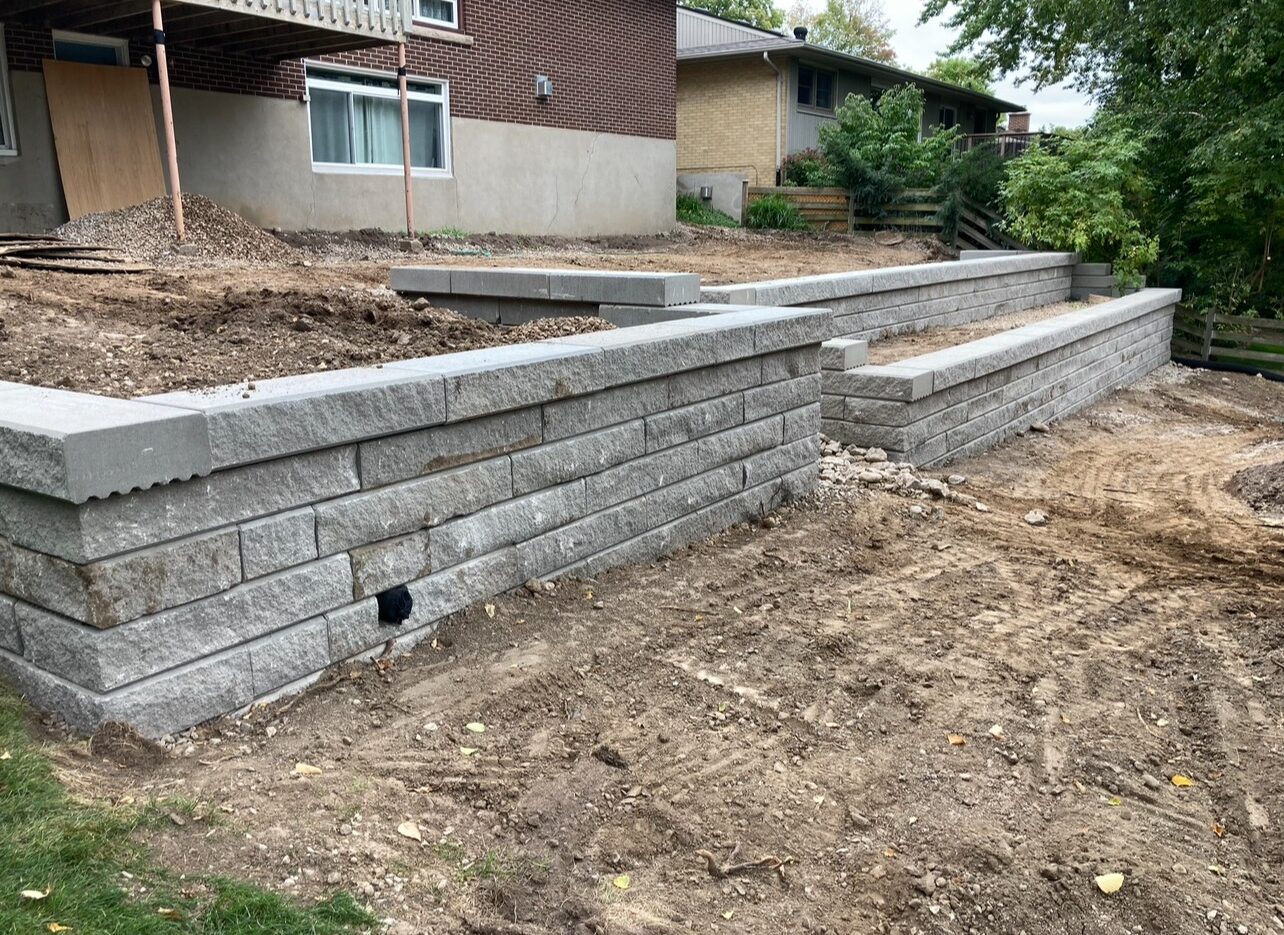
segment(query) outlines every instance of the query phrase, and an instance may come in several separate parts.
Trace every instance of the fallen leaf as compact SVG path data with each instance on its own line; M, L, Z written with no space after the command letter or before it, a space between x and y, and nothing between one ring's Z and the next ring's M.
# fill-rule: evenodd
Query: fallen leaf
M988 731L989 735L996 739L1000 740L1005 739L1004 731L1001 725L995 724Z
M1060 716L1061 723L1065 725L1070 725L1073 723L1070 719L1065 713L1061 713Z
M178 920L182 918L182 913L178 910L173 908L163 907L157 909L157 915L165 918Z
M612 884L615 888L622 890L628 890L631 885L631 877L627 874L622 874L613 879Z
M1122 806L1123 803L1121 798L1117 797L1114 797L1109 800L1107 804L1112 807L1117 807Z
M1118 892L1123 887L1125 880L1123 873L1110 873L1095 877L1095 882L1098 888L1105 894L1110 895Z
M957 747L963 747L967 745L967 740L964 736L957 734L949 734L947 738L950 745Z
M1225 869L1220 866L1216 864L1211 864L1208 866L1208 870L1213 873L1220 876L1226 873Z
M466 725L467 730L474 733L481 734L486 732L486 726L482 723L478 722L474 722Z
M423 839L418 825L412 821L407 821L398 826L397 832L402 836L421 843Z
M463 756L467 757L475 755L478 751L478 748L464 747L460 747L460 752Z
M721 914L722 919L730 921L734 916L734 910L727 910Z
M487 603L484 608L486 615L493 620L496 614L496 605L492 603Z
M321 775L324 771L317 767L304 763L300 762L295 765L293 772L294 775L308 777Z
M55 922L53 923L49 923L46 927L47 931L54 933L73 931L72 927L63 925Z
M32 889L22 890L20 894L23 899L37 901L47 898L51 891L49 888L43 891Z
M1193 786L1193 780L1183 775L1178 774L1172 777L1171 781L1174 786L1181 788L1185 788Z
M1214 823L1211 828L1216 837L1221 838L1225 837L1226 829L1221 823Z

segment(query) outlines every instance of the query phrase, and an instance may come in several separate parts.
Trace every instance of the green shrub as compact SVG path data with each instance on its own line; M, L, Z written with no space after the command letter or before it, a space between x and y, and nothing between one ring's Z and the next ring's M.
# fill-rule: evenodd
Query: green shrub
M810 148L786 157L782 164L782 184L787 186L814 187L822 188L835 186L839 183L824 153L816 148Z
M747 226L756 229L791 230L805 230L808 226L797 207L782 195L767 195L751 203L747 212Z
M848 189L861 213L871 216L879 214L883 206L896 201L907 188L931 188L939 183L959 135L957 128L939 130L925 139L920 139L924 107L924 93L912 84L884 91L877 106L864 96L850 95L836 113L836 121L820 128L821 147L839 184Z
M676 205L677 220L686 224L701 226L736 227L740 226L738 221L730 216L706 204L696 196L688 194L678 194Z
M948 160L936 193L942 204L938 217L942 224L945 240L954 238L965 199L997 212L1002 212L1001 188L1006 177L1006 163L994 143L988 141L965 152L955 154Z

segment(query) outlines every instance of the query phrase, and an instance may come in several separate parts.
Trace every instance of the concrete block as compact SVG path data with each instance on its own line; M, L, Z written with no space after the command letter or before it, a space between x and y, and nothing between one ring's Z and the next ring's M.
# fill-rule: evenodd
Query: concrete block
M823 370L844 371L863 366L868 363L868 341L845 338L836 338L821 343L820 364Z
M494 297L455 295L446 295L442 296L426 296L434 307L449 310L463 316L492 324L499 324L501 320L501 310L502 300Z
M755 354L752 328L734 328L721 326L711 330L698 330L691 320L666 324L581 335L557 339L559 344L567 344L600 354L607 385L616 385L639 382L679 371L694 370L732 359L751 357ZM720 316L709 320L720 322L734 316Z
M220 472L187 482L175 483L126 496L92 501L77 507L61 501L0 487L0 534L14 542L82 565L121 553L291 509L358 489L355 448L343 447Z
M445 267L404 266L390 269L390 286L392 290L400 293L416 295L449 295L451 291L451 268Z
M315 508L319 554L329 555L436 526L451 519L470 514L512 497L512 470L508 457L499 457L470 466L434 473L428 476L319 504Z
M700 439L696 442L697 462L702 471L711 465L721 465L739 461L761 451L781 445L783 433L783 416L776 415L765 419Z
M25 658L39 667L84 687L100 692L137 682L156 673L215 654L351 603L352 579L348 556L343 555L249 582L218 595L106 630L98 630L26 604L17 604L17 624L22 635Z
M501 298L498 303L501 324L507 326L515 326L550 318L565 317L595 317L599 307L595 304L576 303L565 301Z
M617 387L573 399L547 403L543 408L543 436L546 443L642 418L667 408L669 404L669 385L665 378Z
M822 377L818 372L810 375L749 389L744 392L744 417L746 421L753 421L776 413L809 405L820 402L822 387Z
M103 721L101 696L44 671L26 660L0 649L0 682L20 694L27 703L40 710L54 711L74 730L91 734Z
M198 411L206 417L214 468L221 469L413 430L443 423L446 417L444 380L440 376L419 374L396 369L371 367L300 375L220 388L147 397L147 401Z
M550 298L589 303L665 307L696 303L700 297L700 277L694 274L621 272L576 270L554 270L549 273Z
M456 268L451 268L451 293L461 295L526 299L550 299L550 271L545 269L505 268Z
M762 357L762 383L766 384L793 379L817 373L821 370L819 354L815 346L806 346L781 352L772 353Z
M743 462L745 488L756 486L818 462L820 446L818 435L814 435L752 456Z
M649 420L638 419L511 455L513 493L518 496L598 473L610 467L640 456L646 451L649 438Z
M432 570L429 531L423 530L412 534L355 549L350 553L354 586L353 599L359 601L367 597L376 596L386 590L428 576Z
M0 385L0 484L78 503L210 473L212 463L204 416L189 410L5 382Z
M592 392L606 387L605 356L601 350L581 338L500 347L400 362L386 368L441 375L445 381L447 422L458 422ZM613 384L632 380L611 380Z
M720 306L712 307L708 306L678 305L667 307L661 307L641 305L619 305L603 304L598 309L598 315L618 328L630 328L725 313L726 309Z
M242 649L230 653L197 662L104 697L100 703L100 719L128 723L146 736L155 738L180 731L250 704L255 697L250 650Z
M820 430L821 406L820 402L801 407L784 412L783 435L782 442L786 444L799 440L817 436Z
M530 576L521 575L515 548L509 547L438 572L409 586L416 605L415 613L410 622L415 626L437 621L466 609L478 601L500 595L518 586Z
M868 365L841 374L833 373L826 375L825 384L828 391L839 395L868 397L878 399L912 401L925 398L933 391L934 371L899 366L877 365Z
M17 625L15 603L13 599L4 595L0 595L0 650L6 650L12 653L22 654L22 643L20 633Z
M821 413L821 417L827 419L839 419L843 418L847 397L832 395L823 392L820 404Z
M323 669L330 665L327 621L321 617L292 626L249 644L254 697L262 697Z
M585 487L582 479L509 501L443 525L433 530L430 539L432 566L437 569L444 569L542 534L580 518L585 514Z
M0 591L98 628L108 628L227 590L241 581L242 573L238 531L234 529L182 540L87 565L78 564L0 541Z
M758 385L761 379L761 362L756 357L728 362L699 370L675 374L669 378L669 407L676 409L707 399L726 395Z
M706 467L701 461L698 445L694 442L667 449L627 463L586 479L586 513L594 513L693 476Z
M315 560L318 556L315 517L312 507L307 507L241 525L240 530L240 543L243 574L247 580L260 577Z
M685 443L692 440L739 425L744 422L744 405L743 394L735 393L650 416L645 421L645 453L651 453Z
M365 442L360 447L362 487L367 490L426 475L536 446L543 441L542 418L540 408L530 408L412 433Z

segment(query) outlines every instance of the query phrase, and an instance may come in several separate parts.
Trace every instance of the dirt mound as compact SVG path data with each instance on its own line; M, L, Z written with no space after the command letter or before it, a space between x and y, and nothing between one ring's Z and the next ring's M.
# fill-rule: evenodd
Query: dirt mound
M1271 516L1284 517L1284 462L1268 465L1264 465L1248 469L1237 474L1228 485L1228 491L1248 504L1258 513Z
M204 196L189 193L183 197L186 238L181 250L182 255L201 258L272 262L291 259L295 252L290 246ZM118 248L138 259L153 260L178 252L170 197L160 197L144 203L117 210L82 216L59 227L54 233L69 240Z

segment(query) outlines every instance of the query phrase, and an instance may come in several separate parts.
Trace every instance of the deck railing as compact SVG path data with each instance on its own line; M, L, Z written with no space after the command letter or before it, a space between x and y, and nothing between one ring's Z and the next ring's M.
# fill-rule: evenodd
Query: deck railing
M1026 152L1034 141L1045 138L1050 134L1039 132L1000 132L994 133L970 134L960 137L957 147L960 151L965 152L983 145L993 145L1002 158L1013 158Z
M412 16L414 0L183 0L189 5L244 13L272 19L396 42L404 38L407 24Z

